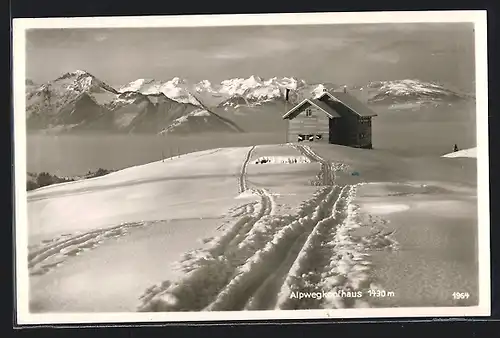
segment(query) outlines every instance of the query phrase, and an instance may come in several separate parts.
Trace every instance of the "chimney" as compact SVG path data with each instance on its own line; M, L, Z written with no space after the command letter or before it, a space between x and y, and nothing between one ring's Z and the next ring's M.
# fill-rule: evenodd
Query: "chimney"
M289 88L285 88L285 101L289 101L289 96L290 90Z

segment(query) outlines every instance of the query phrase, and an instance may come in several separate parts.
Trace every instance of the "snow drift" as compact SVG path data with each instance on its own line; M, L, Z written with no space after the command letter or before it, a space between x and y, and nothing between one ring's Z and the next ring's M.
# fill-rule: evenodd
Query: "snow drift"
M472 148L460 150L456 152L449 153L442 156L442 157L449 158L457 158L461 157L472 158L477 158L477 148L475 147L476 148Z

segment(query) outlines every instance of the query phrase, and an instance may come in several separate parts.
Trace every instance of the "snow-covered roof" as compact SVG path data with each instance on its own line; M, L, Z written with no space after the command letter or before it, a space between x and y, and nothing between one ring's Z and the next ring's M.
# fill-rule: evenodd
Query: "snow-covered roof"
M283 119L294 118L299 112L302 106L307 103L315 106L321 110L331 118L342 117L337 112L334 107L331 106L322 99L326 96L330 97L333 102L343 105L359 116L364 117L368 117L377 116L377 114L355 98L347 93L341 92L337 92L331 93L326 91L312 99L306 98L286 113L283 117Z
M341 117L334 109L327 104L317 99L307 99L308 98L305 99L290 110L283 116L283 119L292 118L296 117L300 112L300 108L307 104L311 105L316 107L322 111L330 118L337 118Z
M317 98L318 100L327 95L335 101L339 102L361 117L372 117L378 115L374 111L370 109L361 102L351 95L347 93L341 92L335 92L333 93L325 92Z

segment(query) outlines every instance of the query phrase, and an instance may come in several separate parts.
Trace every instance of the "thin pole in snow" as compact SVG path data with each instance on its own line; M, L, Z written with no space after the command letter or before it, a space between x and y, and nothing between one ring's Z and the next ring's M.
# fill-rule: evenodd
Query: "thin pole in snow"
M164 162L164 155L163 142L162 137L163 139L163 134L161 130L158 135L160 143L161 155L161 161Z
M285 143L288 143L288 129L290 129L290 122L287 118L286 122L285 135ZM288 113L288 101L285 101L285 114Z
M285 113L284 113L285 115L288 111L287 106L288 108L289 90L288 88L285 88ZM286 135L285 136L285 143L287 143L289 142L288 138L289 124L290 124L288 118L287 120L287 128L285 128Z

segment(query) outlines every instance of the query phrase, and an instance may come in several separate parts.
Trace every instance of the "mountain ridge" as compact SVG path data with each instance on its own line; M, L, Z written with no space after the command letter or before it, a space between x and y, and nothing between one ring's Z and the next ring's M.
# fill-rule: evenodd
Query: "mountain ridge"
M145 94L134 91L119 91L85 71L79 70L66 73L57 78L28 91L26 95L27 129L58 133L94 131L137 133L157 133L162 127L166 127L176 119L199 108L198 102L188 103L182 103L169 98L161 92Z
M229 130L244 132L230 117L241 113L241 109L248 111L266 110L269 104L292 105L306 98L314 97L326 90L332 92L344 87L367 104L372 105L394 105L411 102L417 105L449 103L473 98L473 96L452 90L436 83L411 79L380 81L372 81L361 86L336 84L331 82L313 83L294 77L274 77L266 79L258 76L228 79L216 84L203 80L193 84L178 77L165 81L153 79L138 79L122 86L117 89L84 70L78 70L66 73L53 80L37 86L31 79L25 79L26 91L26 112L28 128L32 130L52 130L70 132L99 130L106 131L134 133L144 132L153 133L177 129L203 131L204 127L208 130L213 129L219 130L222 125ZM210 117L200 119L194 112L206 111ZM191 128L183 125L191 121L197 125ZM285 94L288 89L290 95L285 103ZM169 129L171 123L176 125ZM219 111L227 112L220 115Z

